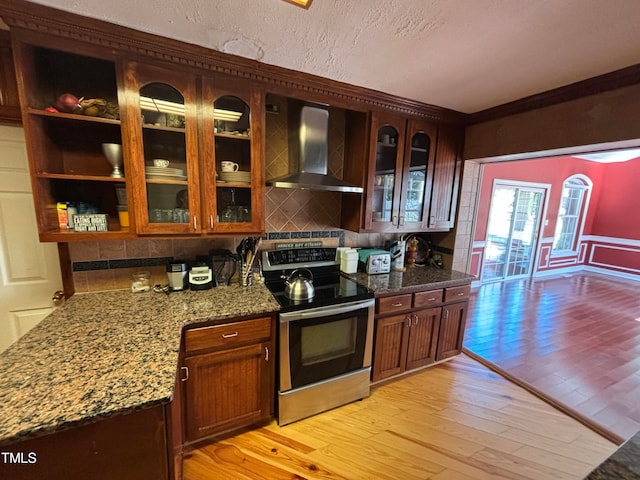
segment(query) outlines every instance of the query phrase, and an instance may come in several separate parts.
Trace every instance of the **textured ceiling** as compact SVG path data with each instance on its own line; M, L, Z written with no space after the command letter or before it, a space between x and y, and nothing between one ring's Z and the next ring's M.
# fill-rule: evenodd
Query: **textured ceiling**
M39 3L148 32L255 59L267 63L314 74L467 113L471 113L635 64L640 62L640 0L314 0L308 10L277 0L38 0Z

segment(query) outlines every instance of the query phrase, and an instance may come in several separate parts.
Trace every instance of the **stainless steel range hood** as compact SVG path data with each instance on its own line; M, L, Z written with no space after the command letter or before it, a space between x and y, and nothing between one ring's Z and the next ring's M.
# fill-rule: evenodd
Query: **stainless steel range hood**
M328 174L328 124L329 114L328 110L314 106L304 105L294 119L300 125L295 132L297 138L290 138L289 145L290 174L267 181L267 185L274 187L308 189L329 191L359 193L363 193L363 188L349 183Z

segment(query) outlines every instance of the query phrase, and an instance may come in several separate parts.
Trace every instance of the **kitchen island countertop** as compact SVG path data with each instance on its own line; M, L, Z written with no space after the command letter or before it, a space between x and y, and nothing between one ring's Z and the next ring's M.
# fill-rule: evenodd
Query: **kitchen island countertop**
M370 275L360 272L346 275L349 277L374 291L376 295L385 295L395 293L408 293L423 290L427 287L430 289L436 289L464 285L471 283L476 278L466 273L453 270L439 269L431 267L421 266L407 267L405 272L399 272L393 271L388 274L382 274Z
M638 432L621 446L607 459L587 476L585 480L640 480L640 432Z
M151 292L133 293L123 290L75 295L0 355L0 444L13 443L29 437L42 435L92 422L105 417L168 402L172 399L179 353L182 328L188 325L249 315L270 313L279 310L278 304L263 283L248 287L233 286L202 291L173 292L169 295Z

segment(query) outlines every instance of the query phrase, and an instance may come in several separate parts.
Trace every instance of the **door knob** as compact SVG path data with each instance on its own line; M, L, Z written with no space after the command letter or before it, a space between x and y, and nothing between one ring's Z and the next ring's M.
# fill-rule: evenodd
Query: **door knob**
M60 306L64 304L65 298L64 292L59 290L59 291L54 292L52 299L54 306Z

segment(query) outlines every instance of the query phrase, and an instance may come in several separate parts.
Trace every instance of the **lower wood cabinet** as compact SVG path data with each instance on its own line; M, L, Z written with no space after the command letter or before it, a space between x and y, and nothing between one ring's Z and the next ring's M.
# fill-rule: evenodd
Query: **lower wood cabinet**
M456 355L461 353L470 286L466 285L447 289L430 290L377 298L376 322L372 371L372 381L379 381Z
M260 317L185 331L184 343L185 347L184 359L181 365L181 378L183 386L183 415L185 439L187 443L270 419L274 410L274 383L275 371L274 340L273 336L275 317Z
M173 478L166 436L166 416L165 405L158 405L126 414L112 416L87 424L12 444L0 447L3 455L0 461L0 478L10 480L32 480L36 479L59 480L136 480L143 479L166 480Z
M437 361L452 357L460 353L462 349L468 302L459 302L444 306L442 310L442 314L440 322L440 330L437 349L436 360Z

